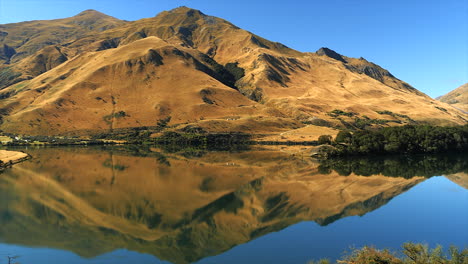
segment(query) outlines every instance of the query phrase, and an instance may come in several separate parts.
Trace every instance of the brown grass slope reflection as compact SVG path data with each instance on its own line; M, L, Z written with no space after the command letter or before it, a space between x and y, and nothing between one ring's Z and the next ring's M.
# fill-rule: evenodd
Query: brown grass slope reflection
M458 173L445 175L446 179L447 178L458 185L466 189L468 189L468 172L465 171L465 172Z
M89 148L48 148L29 151L35 158L4 172L0 178L0 217L2 222L0 237L5 242L31 246L44 246L69 250L86 257L93 257L120 248L153 254L159 258L176 263L187 263L224 252L235 246L302 221L315 221L321 224L326 224L349 215L362 215L383 205L391 199L424 180L426 177L386 177L382 175L362 176L352 173L344 177L331 170L326 173L320 172L318 163L309 159L304 160L281 152L269 151L254 151L234 153L222 152L208 152L195 157L174 154L166 155L153 151Z

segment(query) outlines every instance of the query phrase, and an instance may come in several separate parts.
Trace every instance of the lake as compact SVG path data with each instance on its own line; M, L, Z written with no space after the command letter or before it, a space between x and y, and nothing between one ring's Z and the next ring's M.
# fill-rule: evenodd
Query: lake
M0 174L0 263L6 263L7 257L18 256L16 261L23 264L62 263L304 263L322 258L337 259L346 251L367 245L398 250L404 242L421 242L430 245L468 247L468 155L377 157L332 160L320 163L306 156L294 154L284 150L260 149L232 152L215 152L195 150L173 151L126 146L110 147L22 148L34 158L16 165Z

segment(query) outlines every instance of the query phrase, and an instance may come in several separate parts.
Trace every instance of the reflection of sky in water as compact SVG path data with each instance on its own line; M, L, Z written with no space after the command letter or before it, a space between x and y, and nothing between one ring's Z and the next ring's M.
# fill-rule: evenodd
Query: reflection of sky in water
M246 244L237 247L219 256L213 257L200 261L202 263L305 263L309 260L327 257L331 259L342 254L345 250L349 250L350 246L361 247L365 245L373 245L379 248L388 248L397 251L403 243L412 241L426 243L433 247L440 243L446 249L452 244L461 247L468 247L468 191L443 177L433 177L395 198L384 206L361 217L357 216L342 219L325 227L321 227L313 222L303 222L276 233L273 233ZM449 191L454 189L458 192Z
M15 261L23 264L34 263L42 264L51 263L76 264L87 263L91 264L106 263L120 264L137 263L168 263L157 259L153 256L146 254L141 254L122 249L111 252L92 259L85 259L71 252L61 250L40 248L29 248L13 245L0 244L0 263L4 263L8 256L13 256L18 255L19 257Z
M447 248L452 244L462 247L468 247L468 191L443 177L433 177L414 187L409 191L398 196L382 207L361 217L357 216L344 218L324 227L320 226L313 222L304 222L289 227L279 232L269 234L219 255L201 260L199 263L305 263L309 260L326 257L333 258L340 255L351 246L360 247L364 245L373 245L379 248L389 248L397 251L402 243L410 241L428 243L431 247L440 244ZM93 259L84 259L73 253L60 250L37 248L29 248L18 246L0 244L0 256L6 259L5 254L18 255L22 256L16 260L22 264L33 263L38 264L55 263L165 263L150 255L121 250L105 254Z

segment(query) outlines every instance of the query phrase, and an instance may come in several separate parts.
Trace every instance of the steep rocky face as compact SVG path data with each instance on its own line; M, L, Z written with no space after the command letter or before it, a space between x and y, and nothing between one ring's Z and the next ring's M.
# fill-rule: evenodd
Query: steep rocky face
M467 83L454 90L443 96L436 98L440 101L449 104L465 113L468 113L468 83Z
M328 48L321 48L315 53L321 56L327 56L333 59L343 62L348 70L359 74L363 74L368 76L392 88L412 92L422 96L426 96L417 90L413 87L403 81L399 80L388 71L377 65L373 63L368 61L362 57L358 59L346 57Z
M4 61L5 64L9 64L10 63L10 59L16 54L16 50L15 49L11 47L6 44L5 43L1 49L0 47L0 60Z
M348 63L347 62L343 57L343 56L332 50L328 48L324 47L323 47L316 51L316 52L318 55L323 56L327 56L336 60L340 61L344 63Z
M24 22L16 24L0 25L4 45L14 49L4 47L0 55L11 64L0 67L0 88L4 87L0 95L1 128L8 132L43 134L83 131L95 128L105 130L117 128L154 125L156 118L172 116L172 124L195 123L220 131L269 132L288 131L314 122L342 127L356 118L385 119L397 123L420 121L438 124L460 124L466 122L462 113L449 109L396 78L386 70L366 60L346 57L326 48L314 53L302 53L245 31L222 19L206 15L197 10L183 7L164 12L155 17L131 22L124 22L94 11L86 11L74 17L60 20ZM329 114L337 109L354 114L349 120ZM23 37L12 37L14 30L25 32ZM381 113L393 113L391 119ZM51 29L59 31L56 35L50 34ZM116 117L114 113L126 113Z

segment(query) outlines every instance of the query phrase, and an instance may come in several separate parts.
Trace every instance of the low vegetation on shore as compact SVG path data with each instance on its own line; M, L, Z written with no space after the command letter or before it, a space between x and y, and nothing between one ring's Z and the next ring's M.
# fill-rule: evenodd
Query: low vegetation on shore
M167 146L173 145L180 149L180 146L219 150L232 148L234 146L244 146L256 144L270 145L281 144L314 145L321 145L314 155L323 159L344 156L384 155L419 154L429 154L453 152L466 152L468 148L468 125L448 127L425 125L408 125L393 127L358 129L340 131L335 138L329 135L321 135L318 140L295 142L255 141L256 135L247 133L237 132L211 133L200 127L192 125L188 125L182 128L168 125L172 117L168 117L157 121L156 126L146 127L136 127L89 133L91 136L22 136L10 134L5 134L0 138L3 145L15 146L20 145L93 145L116 144L148 145Z
M394 253L388 250L380 250L373 247L365 247L361 249L357 249L353 251L348 255L337 261L338 264L468 264L468 248L461 250L454 246L450 247L446 253L440 245L431 250L427 245L411 243L405 243L402 247L402 251ZM311 261L307 264L331 264L330 260L323 259L318 261Z
M8 146L35 145L53 146L60 145L64 146L69 145L95 145L118 144L145 145L155 145L167 148L192 148L194 147L202 149L219 150L237 148L248 145L253 143L251 134L236 132L210 133L199 127L195 126L187 126L181 129L177 129L167 126L172 117L157 120L156 126L146 127L137 127L121 129L117 129L110 131L104 131L97 133L92 133L92 135L87 137L69 136L23 136L11 134L3 134L2 144Z
M27 154L22 151L14 151L0 150L0 171L1 171L6 168L10 167L14 164L18 163L31 158L32 157L28 154Z
M425 125L408 125L397 127L388 127L377 130L340 131L334 139L328 135L321 135L317 143L325 145L318 150L318 156L326 158L337 156L367 155L372 154L405 154L438 153L456 151L468 151L468 125L452 127L445 127Z

